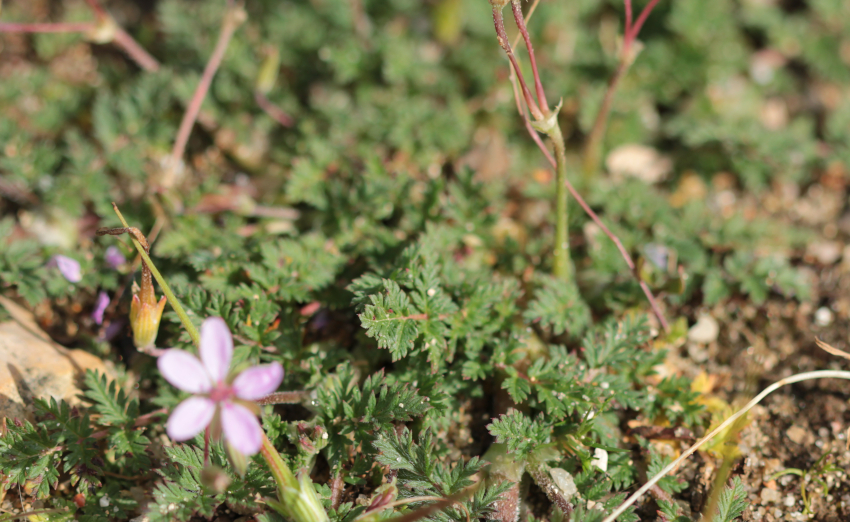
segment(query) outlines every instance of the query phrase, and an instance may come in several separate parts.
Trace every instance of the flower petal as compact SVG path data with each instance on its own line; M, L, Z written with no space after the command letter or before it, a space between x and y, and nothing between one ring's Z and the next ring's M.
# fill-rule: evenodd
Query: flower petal
M61 255L55 255L52 260L66 280L73 283L81 282L82 277L80 263L74 259Z
M201 327L200 355L204 365L215 383L223 381L228 373L233 352L233 343L231 334L224 320L219 317L210 317L205 320Z
M247 369L238 376L233 382L232 386L237 396L241 399L250 401L259 399L275 391L282 381L284 373L284 371L280 363L275 362L271 364L255 366Z
M117 269L126 263L126 258L122 253L117 247L113 245L108 247L105 252L104 257L105 261L114 269Z
M194 355L179 349L168 349L157 359L157 365L164 378L171 384L181 390L196 394L209 392L213 386L207 371L202 364Z
M176 441L184 441L192 438L205 429L212 419L215 412L215 402L210 399L203 397L190 397L179 404L174 410L168 420L166 428L167 433L170 438Z
M223 402L221 415L223 432L226 439L237 451L248 456L255 454L260 450L262 443L262 429L256 416L246 408L240 405L228 402Z
M95 307L92 313L92 317L96 324L101 325L103 322L104 314L111 300L106 292L101 291L98 295Z

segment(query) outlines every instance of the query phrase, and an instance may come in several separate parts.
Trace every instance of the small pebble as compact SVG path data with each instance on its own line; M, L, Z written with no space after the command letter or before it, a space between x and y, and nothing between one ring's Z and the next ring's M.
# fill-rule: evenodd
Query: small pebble
M776 489L765 488L760 491L760 496L762 503L778 503L781 499L781 494Z
M793 495L789 495L784 498L783 503L786 507L793 507L796 501Z
M798 444L802 444L805 440L807 433L805 429L796 425L792 425L786 433L789 439Z
M819 307L815 313L814 319L816 324L819 326L824 327L829 326L833 322L834 316L833 312L829 308L825 307Z
M719 326L716 320L712 317L708 315L701 315L693 326L689 329L688 338L691 342L706 344L713 342L718 338L719 330Z
M564 498L568 500L574 496L577 492L577 487L571 474L560 468L551 468L550 474L555 484L561 491Z

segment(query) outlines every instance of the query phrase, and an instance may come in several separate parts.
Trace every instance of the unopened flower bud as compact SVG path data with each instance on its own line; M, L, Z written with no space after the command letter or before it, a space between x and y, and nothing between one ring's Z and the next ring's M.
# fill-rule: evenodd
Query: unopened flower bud
M143 265L141 287L138 293L134 293L131 304L130 321L134 336L134 341L136 348L143 351L154 348L160 322L166 301L165 295L157 302L153 286L151 273L147 266Z
M302 450L303 450L309 454L317 454L318 451L311 441L306 437L302 436L299 440L299 444Z
M229 462L236 473L241 477L245 475L249 462L247 456L237 450L227 441L225 441L225 451Z
M223 493L231 483L231 479L224 470L216 466L211 465L206 467L201 471L200 478L201 484L217 494Z

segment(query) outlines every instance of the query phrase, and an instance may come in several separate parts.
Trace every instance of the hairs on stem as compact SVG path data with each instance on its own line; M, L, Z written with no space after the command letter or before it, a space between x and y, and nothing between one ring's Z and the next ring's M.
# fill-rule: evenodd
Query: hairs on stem
M230 41L237 28L247 19L247 14L241 5L237 5L230 0L222 22L221 30L215 47L203 72L202 77L188 105L180 125L171 154L171 168L177 168L183 156L190 134L214 76L222 61Z

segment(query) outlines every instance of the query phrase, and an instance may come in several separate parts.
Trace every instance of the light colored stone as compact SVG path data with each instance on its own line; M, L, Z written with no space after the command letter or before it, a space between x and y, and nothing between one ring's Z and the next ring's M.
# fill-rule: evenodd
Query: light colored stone
M716 320L709 315L701 315L693 326L689 329L688 336L689 340L696 343L707 344L717 340L719 333L719 326Z
M760 497L763 504L770 503L778 503L781 499L781 495L778 490L767 488L763 488L760 493Z
M608 452L601 448L594 448L594 456L591 461L591 466L595 466L603 472L607 472L608 460Z
M560 468L550 468L550 474L556 486L558 487L565 499L569 500L571 498L577 493L577 487L571 474L565 470Z
M80 390L77 385L88 369L109 373L102 360L82 350L69 350L53 342L46 333L39 328L34 318L29 312L0 295L0 303L12 316L13 320L0 323L0 405L0 417L32 418L34 398L46 399L50 397L73 404L78 403Z
M664 179L672 168L672 161L667 157L662 155L653 148L638 144L625 144L613 150L606 159L606 169L615 177L634 177L651 184L656 183Z
M840 242L834 241L819 241L811 243L807 246L807 254L816 259L821 265L831 265L837 262L842 255L842 246Z
M803 428L797 425L792 425L786 433L789 439L794 442L798 444L803 444L805 440L807 435L807 431Z
M823 327L828 326L833 322L834 316L833 312L829 308L825 307L820 307L815 313L815 323L819 326Z

